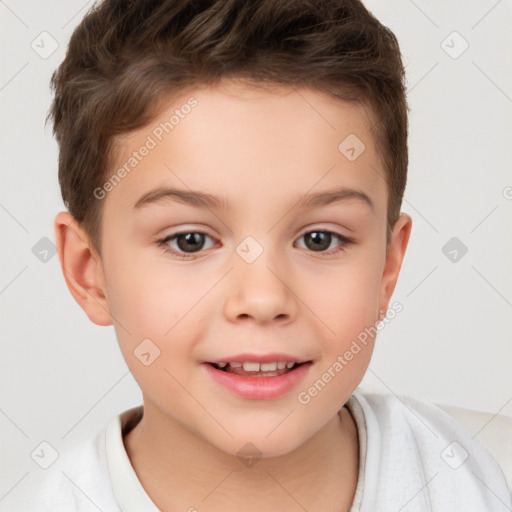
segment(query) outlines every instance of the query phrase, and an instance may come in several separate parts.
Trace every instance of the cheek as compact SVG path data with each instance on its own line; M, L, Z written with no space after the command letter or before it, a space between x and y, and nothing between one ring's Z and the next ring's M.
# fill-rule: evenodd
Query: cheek
M369 365L374 346L378 309L380 285L380 269L383 263L379 258L379 250L359 252L357 257L348 264L342 265L319 283L321 286L310 288L311 307L321 320L318 342L322 352L321 359L306 387L301 390L306 392L305 398L311 401L311 407L306 407L310 411L331 408L332 414L349 397L344 394L358 386Z
M172 376L176 376L179 381L184 380L180 377L188 371L186 364L189 359L193 344L188 340L196 338L197 327L189 325L187 313L193 304L192 299L197 303L197 297L190 288L178 280L167 282L155 272L119 272L112 276L111 284L112 313L115 318L115 329L121 352L133 376L145 393L156 400L158 396L165 396L170 393L179 394L181 389ZM138 263L136 268L148 268ZM128 270L128 265L122 268Z
M153 261L149 261L143 258L125 257L121 254L113 252L110 260L118 262L115 267L108 270L108 300L111 313L117 321L122 323L130 333L135 333L139 336L162 338L187 312L204 292L204 283L186 276L179 268L173 269L169 266Z
M169 376L164 370L181 373L186 371L185 362L191 358L191 352L205 327L201 321L203 316L199 312L204 310L205 305L212 307L206 298L200 301L208 287L202 279L194 279L182 271L174 269L172 273L170 266L160 265L140 259L128 258L122 259L119 254L117 261L122 263L110 269L108 285L109 291L109 303L120 348L127 363L137 380L144 380L148 370L141 363L140 354L150 352L150 359L159 354L150 367L152 376L161 373L165 381L169 381Z
M300 404L303 404L308 415L321 418L329 414L334 415L349 397L351 393L360 383L369 365L374 346L377 318L380 279L374 269L361 262L361 265L347 266L346 271L337 273L337 278L325 283L325 288L323 292L316 291L314 295L310 295L318 316L321 320L318 341L322 354L315 371L301 389L297 397Z
M342 265L337 269L316 280L314 286L309 286L308 296L313 312L330 328L324 331L334 339L341 340L351 336L357 335L359 331L375 321L377 316L380 291L380 266L375 257L371 255L362 255L352 264Z

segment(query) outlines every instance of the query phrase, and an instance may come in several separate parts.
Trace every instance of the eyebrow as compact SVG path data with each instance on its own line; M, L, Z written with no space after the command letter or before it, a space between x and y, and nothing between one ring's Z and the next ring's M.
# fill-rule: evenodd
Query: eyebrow
M152 204L170 201L176 201L193 206L217 210L224 210L228 209L228 203L227 199L223 197L219 197L203 192L173 188L159 187L144 194L138 199L134 205L134 209L139 209ZM368 195L364 192L360 190L344 187L338 187L331 190L306 195L297 201L295 206L301 209L306 209L330 205L335 202L356 199L367 205L374 211L374 204Z

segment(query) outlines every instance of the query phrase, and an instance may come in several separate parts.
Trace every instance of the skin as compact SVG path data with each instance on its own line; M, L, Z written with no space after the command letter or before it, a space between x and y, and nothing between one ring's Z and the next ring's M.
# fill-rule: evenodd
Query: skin
M148 495L161 510L235 511L279 510L338 511L350 509L357 481L359 450L356 425L344 405L366 372L374 345L374 338L307 404L300 403L296 395L312 386L367 326L374 326L389 305L410 236L412 218L402 213L386 246L387 188L381 177L386 174L372 134L373 114L361 105L348 103L309 89L255 89L231 80L214 87L195 89L172 99L150 125L119 139L118 167L147 140L153 129L193 96L199 103L103 200L101 256L94 250L83 228L66 212L60 212L54 220L59 257L70 291L94 324L114 326L124 359L143 392L144 418L124 439L129 458ZM254 400L235 396L211 380L200 363L244 352L282 352L314 361L303 382L290 392L272 400ZM132 207L143 194L159 186L206 192L229 202L225 209L200 208L168 199L139 208ZM329 190L339 185L366 192L373 204L372 208L357 197L310 209L293 207L306 194ZM156 241L182 231L209 234L187 260L164 250L188 247L185 240L159 245ZM337 147L350 134L355 134L367 147L355 161L349 161ZM256 239L264 252L250 265L235 250L248 235ZM148 337L160 349L160 356L146 367L133 352ZM351 243L341 242L333 235L326 251L303 235L314 231L329 231L353 239ZM255 465L247 468L236 454L249 441L262 453Z

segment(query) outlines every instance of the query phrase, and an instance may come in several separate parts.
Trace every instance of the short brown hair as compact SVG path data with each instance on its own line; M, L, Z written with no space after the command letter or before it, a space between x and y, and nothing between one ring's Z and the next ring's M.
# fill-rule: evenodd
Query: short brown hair
M372 128L385 168L388 193L387 222L387 240L399 215L406 182L408 159L407 137L408 127L403 65L397 40L392 32L384 26L357 0L105 0L90 10L72 34L65 59L51 77L51 85L55 95L49 114L59 146L59 181L65 206L85 229L99 253L100 247L101 203L92 192L105 181L113 162L116 136L138 129L151 121L165 97L196 85L214 84L224 78L243 78L255 83L309 87L344 100L361 102L370 105L377 121Z

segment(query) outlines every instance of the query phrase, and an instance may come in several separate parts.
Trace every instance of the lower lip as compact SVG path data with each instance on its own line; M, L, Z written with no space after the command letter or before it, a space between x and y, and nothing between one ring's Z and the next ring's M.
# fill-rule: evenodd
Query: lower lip
M214 381L221 385L230 391L244 398L256 400L265 400L277 398L288 392L302 381L309 370L311 362L302 364L293 370L282 375L269 377L246 377L216 369L211 365L207 363L203 363L207 371Z

